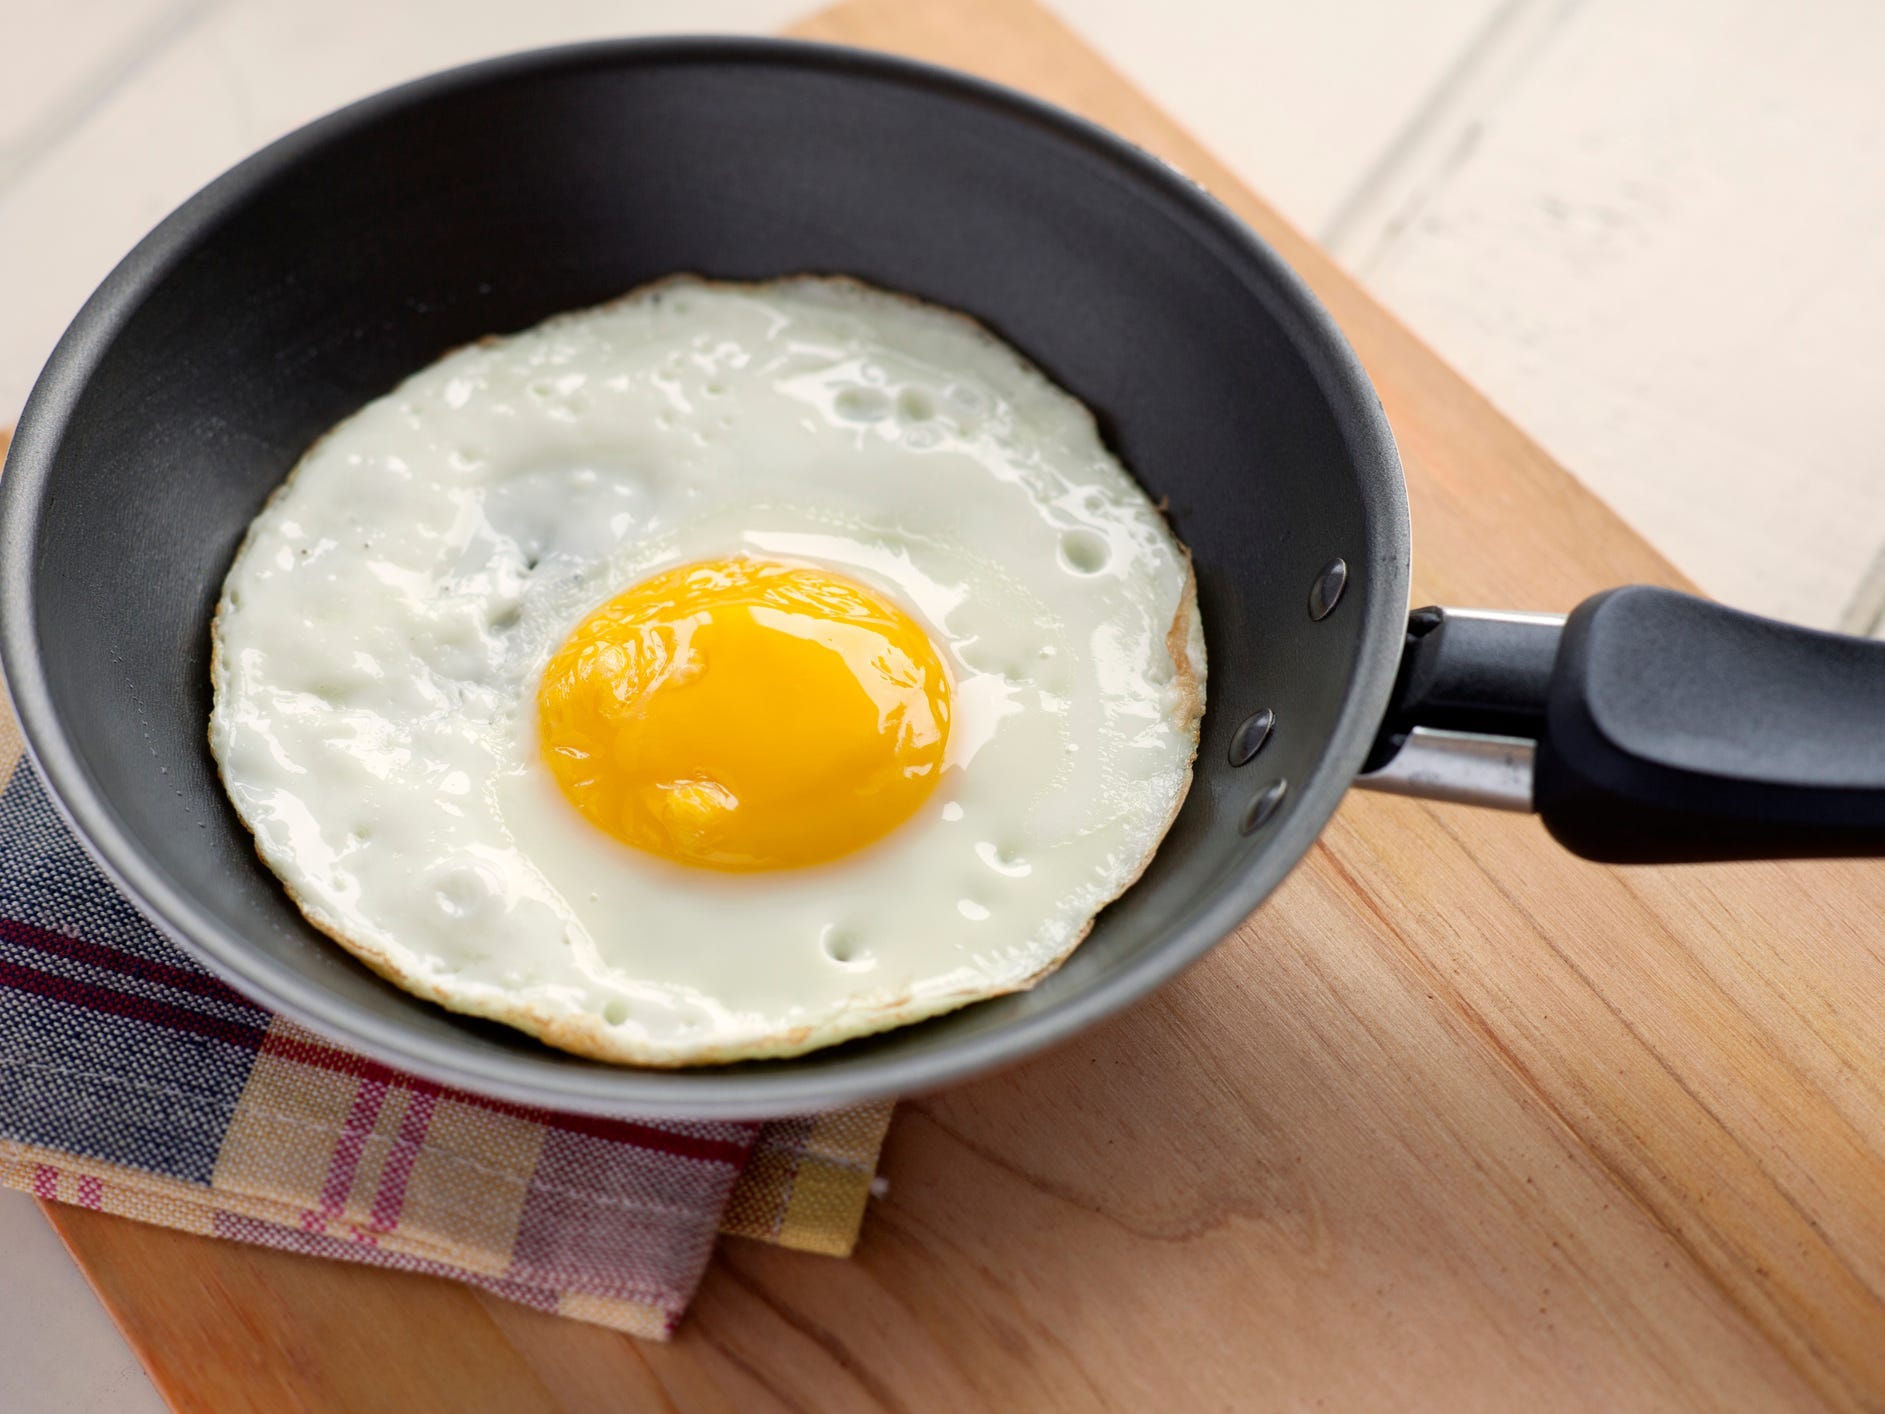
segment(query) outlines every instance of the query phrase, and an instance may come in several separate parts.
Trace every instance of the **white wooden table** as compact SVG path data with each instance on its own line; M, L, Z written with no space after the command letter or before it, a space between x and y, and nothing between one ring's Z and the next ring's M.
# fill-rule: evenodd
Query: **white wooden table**
M1707 590L1733 603L1820 626L1885 631L1885 454L1871 417L1885 364L1885 91L1875 82L1885 7L1859 0L1429 0L1415 7L1390 0L1052 0L1065 17L1274 203L1364 277L1374 291ZM659 30L773 30L808 6L798 0L536 0L525 6L466 0L18 0L5 11L7 66L0 107L0 421L11 421L58 331L113 262L165 211L240 156L307 118L394 81L481 55L586 37ZM0 1365L17 1408L138 1411L158 1401L27 1199L0 1193Z

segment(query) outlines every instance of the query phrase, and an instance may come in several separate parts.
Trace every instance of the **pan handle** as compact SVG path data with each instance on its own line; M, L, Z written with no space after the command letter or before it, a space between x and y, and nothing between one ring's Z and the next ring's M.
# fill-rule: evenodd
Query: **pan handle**
M1787 625L1664 589L1640 586L1607 591L1584 602L1567 618L1430 608L1414 611L1390 709L1357 785L1372 789L1535 811L1562 845L1587 858L1617 863L1885 854L1885 644Z

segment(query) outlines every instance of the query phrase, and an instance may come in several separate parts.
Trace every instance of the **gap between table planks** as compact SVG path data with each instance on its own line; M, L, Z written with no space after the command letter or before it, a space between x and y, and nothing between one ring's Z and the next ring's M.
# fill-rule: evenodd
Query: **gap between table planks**
M1287 1408L1885 1408L1885 865L1844 861L1616 872L1564 857L1534 821L1358 794L1279 894L1208 959L1136 1011L1021 1069L902 1107L884 1157L890 1186L848 1263L725 1242L678 1339L662 1347L537 1314L453 1284L236 1246L50 1204L45 1210L166 1396L181 1409ZM1400 439L1415 513L1417 600L1558 610L1613 582L1681 582L1660 557L1056 20L1027 0L851 0L800 25L806 36L908 52L1021 86L1097 119L1195 175L1279 248L1326 302L1369 368Z

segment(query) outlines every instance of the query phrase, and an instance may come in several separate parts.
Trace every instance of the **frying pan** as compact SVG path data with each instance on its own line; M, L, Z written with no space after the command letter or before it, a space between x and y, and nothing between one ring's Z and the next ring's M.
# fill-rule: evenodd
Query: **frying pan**
M1396 450L1372 389L1334 326L1279 258L1184 176L1082 120L968 77L878 55L789 42L691 39L609 43L526 54L442 74L364 101L282 139L188 200L114 270L65 334L32 393L0 485L0 655L32 753L58 802L96 860L162 929L245 992L346 1044L433 1079L522 1102L611 1114L761 1117L934 1088L1039 1050L1145 995L1230 933L1303 855L1353 782L1540 811L1561 840L1597 858L1626 859L1885 851L1885 648L1772 624L1659 590L1615 590L1558 619L1408 608L1410 525ZM263 867L221 790L205 747L211 607L244 528L316 435L447 350L682 270L735 279L840 271L975 314L1082 399L1194 553L1211 671L1195 785L1152 867L1062 968L1030 992L797 1059L667 1073L605 1067L420 1002L381 981L310 929Z

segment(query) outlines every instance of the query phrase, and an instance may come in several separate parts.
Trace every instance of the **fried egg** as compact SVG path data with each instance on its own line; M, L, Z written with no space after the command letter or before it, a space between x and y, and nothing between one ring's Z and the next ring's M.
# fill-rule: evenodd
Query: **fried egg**
M1158 511L1104 445L1086 408L965 316L846 280L804 277L746 286L681 278L449 354L322 437L256 519L228 575L215 619L210 743L231 800L265 860L314 926L410 992L601 1060L666 1066L792 1055L1028 986L1059 963L1147 862L1187 792L1203 703L1205 657L1188 559Z

